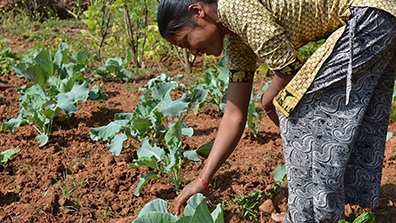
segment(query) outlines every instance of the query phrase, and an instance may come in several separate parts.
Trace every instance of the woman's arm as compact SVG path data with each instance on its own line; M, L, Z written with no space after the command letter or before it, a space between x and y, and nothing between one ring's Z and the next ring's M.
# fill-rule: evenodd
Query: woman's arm
M201 170L199 175L207 182L210 182L216 172L234 150L240 139L245 127L252 86L252 82L246 82L244 83L230 83L228 87L226 108L225 113L221 121L217 135L212 149L203 169ZM197 193L203 193L205 189L204 185L197 179L196 179L187 185L175 200L174 209L177 215L179 214L181 205L182 205L187 201L189 197Z
M225 113L222 119L213 148L207 160L203 169L200 173L204 180L210 181L215 173L233 151L238 143L245 127L252 86L252 82L248 82L244 83L230 83L228 88L227 101Z
M278 117L274 110L275 110L275 108L273 104L273 100L276 95L287 85L294 76L295 75L289 75L283 74L279 72L273 71L275 75L274 76L270 85L266 91L264 93L261 99L261 103L263 108L267 113L268 116L278 127L279 123Z

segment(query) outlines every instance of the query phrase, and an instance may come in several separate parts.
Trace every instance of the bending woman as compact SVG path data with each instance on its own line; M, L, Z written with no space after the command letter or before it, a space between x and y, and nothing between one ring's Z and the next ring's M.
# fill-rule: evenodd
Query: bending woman
M392 0L243 0L239 1L223 0L161 0L158 10L158 24L161 35L171 43L190 50L195 55L205 54L219 56L224 51L230 73L226 107L212 150L199 176L185 187L175 201L175 210L178 215L180 207L194 193L203 193L216 172L235 148L244 129L257 60L263 61L275 75L270 86L263 96L261 102L270 119L280 127L288 180L288 212L283 222L336 222L344 217L344 205L348 203L371 207L378 205L386 135L396 71L396 1ZM305 62L300 59L297 49L309 42L326 39L325 43Z

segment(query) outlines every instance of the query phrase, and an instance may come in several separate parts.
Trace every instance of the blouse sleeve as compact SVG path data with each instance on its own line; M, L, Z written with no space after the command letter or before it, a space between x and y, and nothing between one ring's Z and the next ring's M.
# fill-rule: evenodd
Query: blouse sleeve
M227 66L230 70L229 77L229 82L233 83L240 82L249 82L253 81L255 71L257 68L256 64L257 56L248 45L245 44L237 35L233 34L229 34L226 38L225 50L225 54L227 57Z
M303 63L297 52L293 47L286 35L284 28L277 24L276 20L264 6L257 0L250 1L245 0L239 1L219 1L218 12L220 18L223 24L232 31L236 35L230 35L226 44L225 53L228 54L229 62L231 67L239 67L244 65L239 65L242 61L256 60L252 53L256 55L272 70L288 74L295 73L299 70ZM250 47L250 52L246 49ZM237 46L233 46L236 42ZM237 58L241 57L245 59Z

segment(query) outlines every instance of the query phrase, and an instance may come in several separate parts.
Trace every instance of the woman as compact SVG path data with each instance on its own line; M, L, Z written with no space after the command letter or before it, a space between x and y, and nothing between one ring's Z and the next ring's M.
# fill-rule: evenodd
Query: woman
M208 54L217 56L222 53L224 38L230 76L225 113L220 125L211 153L197 178L186 186L176 199L174 207L177 215L181 206L193 194L208 191L208 184L216 172L236 147L245 126L248 106L257 59L261 59L275 75L270 86L263 96L261 102L269 118L280 127L288 180L288 211L283 222L336 222L344 217L344 204L349 203L372 207L378 206L384 148L396 69L396 1L392 0L244 0L240 1L222 0L162 0L158 9L158 24L161 35L172 44L189 49L196 55ZM304 63L299 56L296 50L310 41L325 39L325 43Z

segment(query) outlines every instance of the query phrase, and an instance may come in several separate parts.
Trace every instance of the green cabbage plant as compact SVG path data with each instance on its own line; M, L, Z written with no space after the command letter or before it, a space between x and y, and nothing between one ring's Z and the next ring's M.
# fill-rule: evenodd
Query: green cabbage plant
M224 223L224 212L221 204L218 204L213 212L210 211L206 203L206 198L201 194L195 194L187 201L187 205L184 210L184 216L179 217L168 212L168 203L163 200L158 198L145 205L138 215L138 218L133 221L133 223Z

